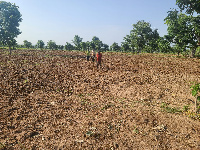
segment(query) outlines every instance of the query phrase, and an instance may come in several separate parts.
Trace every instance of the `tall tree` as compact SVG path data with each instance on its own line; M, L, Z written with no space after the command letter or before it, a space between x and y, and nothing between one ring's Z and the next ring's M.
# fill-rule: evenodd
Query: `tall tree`
M57 49L57 46L55 42L51 40L47 42L47 46L50 50L54 50Z
M127 44L128 42L129 47L131 48L133 52L136 50L138 50L140 52L141 50L150 49L149 51L152 52L152 48L153 50L157 48L157 46L158 45L154 44L159 37L159 35L157 31L157 29L153 30L150 23L143 21L145 20L140 20L142 21L139 21L135 24L133 24L133 28L130 32L130 35L127 35L124 39Z
M168 26L168 33L173 39L173 43L177 44L178 54L183 51L185 51L188 46L191 45L189 46L193 49L193 53L195 53L197 46L197 37L199 37L200 35L200 25L199 27L200 19L199 21L200 17L199 16L195 17L191 16L192 15L188 16L185 14L181 13L175 9L176 10L168 11L168 15L165 19L166 22L165 22Z
M81 38L77 35L75 35L74 40L71 41L75 44L75 45L78 50L80 50L81 46L80 44L81 44L83 38Z
M45 44L42 40L38 40L37 45L36 43L37 48L43 49L45 45Z
M97 37L95 36L94 35L92 39L93 47L95 50L100 50L103 45L102 41Z
M153 29L151 33L150 33L148 38L147 41L146 51L152 53L158 51L158 42L157 42L160 37L158 32L156 28L154 31Z
M81 42L80 45L81 48L84 52L87 48L87 46L86 42Z
M21 33L18 27L19 27L19 24L22 20L21 15L18 9L18 6L9 2L1 1L0 2L0 42L4 45L8 45L10 52L11 55L11 45L12 47L16 37Z

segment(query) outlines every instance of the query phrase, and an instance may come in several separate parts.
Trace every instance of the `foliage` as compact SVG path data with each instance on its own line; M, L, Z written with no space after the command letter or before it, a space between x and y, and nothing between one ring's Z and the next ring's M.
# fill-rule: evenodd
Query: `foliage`
M75 47L71 44L67 42L66 42L65 46L65 50L73 50L74 48Z
M128 52L130 48L129 47L128 43L124 42L123 41L121 47L123 52Z
M168 25L168 33L171 38L172 36L173 42L177 47L178 53L178 54L184 51L186 51L186 49L190 44L190 48L194 49L194 53L195 53L197 46L197 38L199 35L200 30L199 23L199 17L187 16L186 14L180 13L175 9L175 10L168 11L168 16L164 19L166 24Z
M58 45L55 47L59 50L63 50L64 48L64 46L62 45Z
M99 50L100 50L103 45L102 41L97 37L95 36L93 36L91 43L92 49Z
M27 40L22 41L24 42L24 44L25 48L29 48L32 47L32 43L27 41Z
M156 52L158 48L158 43L157 42L160 36L159 35L158 31L157 30L159 29L155 29L154 31L153 29L149 36L149 39L147 41L146 51L150 53Z
M78 50L80 50L81 46L82 45L80 45L82 41L82 37L81 39L78 35L75 35L74 40L72 40L72 41L75 45Z
M117 44L119 43L114 42L110 47L111 50L114 51L120 51L121 49L121 47Z
M133 52L136 50L140 51L145 49L148 51L146 52L151 52L155 51L158 47L158 44L156 42L159 38L159 33L158 35L157 29L153 30L150 23L144 21L144 20L140 20L142 21L139 21L135 24L133 24L133 28L130 32L130 35L128 35L125 37L124 38L125 42L123 43L127 43L128 46L129 44L129 48L131 48Z
M84 52L87 48L87 46L86 42L81 42L80 45L81 48Z
M37 48L43 49L45 45L43 41L42 40L38 40L37 44L36 45Z
M187 112L189 110L189 106L188 105L184 105L186 106L183 106L183 111Z
M195 11L198 13L200 13L200 1L198 0L176 0L176 3L181 10L186 10L187 13L192 14L193 14L194 10Z
M195 105L196 111L197 113L198 111L197 106L198 108L198 102L200 102L200 94L199 96L200 90L200 83L197 83L191 86L192 92L192 96L196 97Z
M8 45L11 53L11 46L13 46L16 42L15 38L21 33L18 27L19 27L19 24L22 20L21 15L18 9L18 8L19 7L14 4L9 3L11 2L0 1L0 43L2 43L4 45Z
M101 49L103 50L101 51L106 51L104 52L109 51L109 45L105 44L104 43Z
M159 50L159 52L164 53L168 53L172 51L172 49L170 45L171 41L170 43L170 39L169 36L165 35L164 37L160 37L157 41Z
M196 84L191 86L192 90L192 96L196 96L195 97L199 94L197 93L200 92L200 84ZM200 100L200 96L199 97L198 95L197 100Z
M198 57L200 57L200 46L199 46L196 51L196 54L194 54Z
M49 42L48 40L47 47L48 48L51 50L52 50L55 49L53 50L57 49L57 46L55 42L51 40Z

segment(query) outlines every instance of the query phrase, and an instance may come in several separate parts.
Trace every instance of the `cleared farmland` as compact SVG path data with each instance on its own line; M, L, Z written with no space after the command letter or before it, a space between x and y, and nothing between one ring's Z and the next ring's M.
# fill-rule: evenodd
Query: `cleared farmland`
M146 54L134 55L111 53L103 53L103 69L96 69L96 65L91 61L87 62L82 52L57 51L13 51L13 55L9 56L4 50L0 50L0 148L5 149L108 149L200 149L200 125L198 116L193 116L195 98L192 96L190 87L193 82L200 82L200 60L191 58L179 58L168 55L152 54ZM189 106L188 110L183 111L183 106Z

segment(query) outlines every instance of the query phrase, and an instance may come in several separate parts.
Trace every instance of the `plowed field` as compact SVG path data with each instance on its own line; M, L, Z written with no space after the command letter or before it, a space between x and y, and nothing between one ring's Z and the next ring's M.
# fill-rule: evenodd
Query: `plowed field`
M191 58L178 58L171 55L151 54L130 55L126 54L108 53L103 53L103 69L96 69L96 63L86 61L84 53L80 52L56 51L14 51L10 57L3 49L0 52L0 149L56 149L93 149L104 150L125 149L129 150L134 149L200 149L200 116L194 114L194 104L195 98L192 96L190 86L195 82L200 82L200 60Z

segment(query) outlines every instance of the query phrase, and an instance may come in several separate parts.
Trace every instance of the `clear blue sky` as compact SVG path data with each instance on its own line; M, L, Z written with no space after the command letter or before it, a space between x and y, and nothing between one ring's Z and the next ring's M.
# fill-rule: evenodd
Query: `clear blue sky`
M19 11L21 12L23 21L20 24L20 30L23 32L17 38L18 44L23 44L23 41L26 40L30 41L34 46L38 40L43 40L46 44L49 40L53 40L59 45L65 45L66 42L71 42L75 35L79 35L83 40L84 42L91 41L93 36L97 36L104 43L109 45L109 46L116 42L120 45L126 35L129 34L132 28L132 24L136 24L138 20L143 20L150 23L153 29L157 28L160 36L167 34L167 27L164 23L164 19L167 15L167 11L170 11L170 8L177 8L176 4L176 0L5 0L19 6Z

